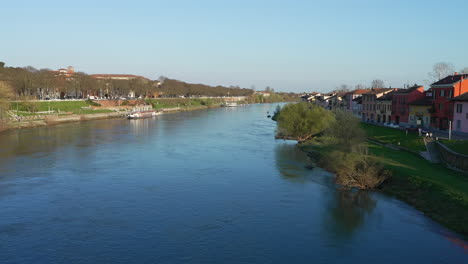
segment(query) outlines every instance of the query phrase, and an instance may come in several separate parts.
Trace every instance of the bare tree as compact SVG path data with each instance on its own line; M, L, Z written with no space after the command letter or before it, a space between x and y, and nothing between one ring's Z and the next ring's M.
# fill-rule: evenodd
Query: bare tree
M431 80L432 79L433 81L437 81L442 79L454 72L454 67L452 64L444 62L440 62L433 65L433 69L431 73L430 71L428 74Z
M385 86L385 84L383 80L379 79L374 79L376 80L373 80L371 84L371 88L384 88Z
M366 89L366 87L362 84L357 84L354 89L357 90Z

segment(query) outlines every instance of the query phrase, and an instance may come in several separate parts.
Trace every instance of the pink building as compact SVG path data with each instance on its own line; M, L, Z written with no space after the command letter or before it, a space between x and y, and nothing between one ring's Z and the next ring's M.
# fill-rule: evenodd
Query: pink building
M468 133L468 92L456 97L452 100L454 103L454 109L453 122L452 127L454 132Z

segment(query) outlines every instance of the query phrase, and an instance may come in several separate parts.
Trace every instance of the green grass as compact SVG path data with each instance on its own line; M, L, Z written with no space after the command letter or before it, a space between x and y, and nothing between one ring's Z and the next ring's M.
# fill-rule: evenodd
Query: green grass
M387 193L407 202L423 212L430 217L448 227L468 236L468 225L466 221L468 218L468 176L448 169L440 164L433 164L416 155L403 151L394 150L373 144L369 144L369 151L392 172L392 179L383 185L382 190Z
M464 155L468 155L468 140L453 140L449 141L447 140L443 140L442 143L444 144L452 150L456 152Z
M163 98L165 99L147 99L146 102L152 104L153 108L156 109L168 108L183 107L205 106L210 107L208 106L218 105L222 103L222 99L199 99L177 98L172 99L167 98Z
M90 114L105 113L109 113L114 111L107 109L95 109L97 110L89 109L80 109L82 110L77 110L71 111L75 114Z
M35 112L53 111L58 112L71 112L74 114L84 114L107 113L112 112L112 110L106 109L95 109L97 110L89 109L81 109L84 107L89 107L89 103L85 101L54 101L32 102L28 102L12 102L10 106L12 110L27 111L29 113L22 112L18 112L18 115L28 116L32 115L36 115Z
M90 106L84 101L44 101L42 102L12 102L10 108L10 109L15 110L23 111L36 112L49 111L49 109L52 111L56 111L60 110L62 112L72 112L81 109L82 107L86 107Z
M398 145L399 142L401 146L417 152L423 151L427 150L424 144L423 138L418 136L418 134L414 132L410 132L406 136L406 132L402 130L373 125L371 124L362 123L361 125L364 130L369 138L385 143L390 144Z

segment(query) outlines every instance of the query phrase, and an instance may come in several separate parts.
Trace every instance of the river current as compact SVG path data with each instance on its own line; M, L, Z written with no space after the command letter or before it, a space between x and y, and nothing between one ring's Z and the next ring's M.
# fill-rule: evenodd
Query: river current
M405 203L380 193L342 190L335 185L331 174L319 168L307 169L308 158L296 148L293 142L274 139L275 123L267 117L267 111L273 112L277 104L258 104L240 107L213 109L162 115L151 119L132 120L118 119L93 121L11 131L0 133L0 263L277 263L468 263L468 246L461 237L435 223Z

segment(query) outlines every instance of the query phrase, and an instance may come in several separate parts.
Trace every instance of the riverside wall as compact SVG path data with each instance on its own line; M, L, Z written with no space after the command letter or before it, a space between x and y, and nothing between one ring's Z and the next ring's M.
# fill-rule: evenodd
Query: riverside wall
M468 156L453 151L443 144L437 141L436 142L437 149L440 155L440 158L448 165L462 171L468 172Z

